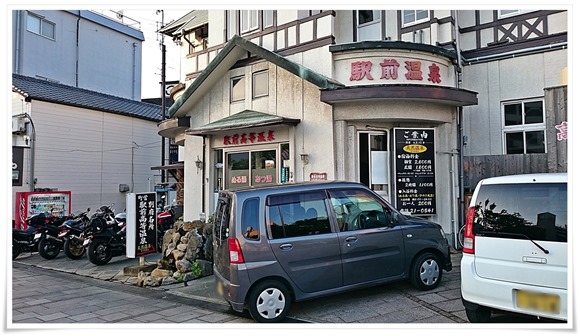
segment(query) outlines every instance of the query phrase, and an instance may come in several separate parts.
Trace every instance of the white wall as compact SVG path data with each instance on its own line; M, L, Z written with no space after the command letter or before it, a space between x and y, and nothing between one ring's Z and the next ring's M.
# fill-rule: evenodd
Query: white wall
M543 97L545 88L560 85L561 70L567 66L567 49L512 58L504 60L465 66L463 80L463 88L474 91L478 93L478 106L464 107L464 134L469 135L468 144L464 147L466 155L470 156L481 155L492 155L503 154L502 147L502 121L501 102L511 100Z
M118 211L124 210L126 194L119 192L119 184L126 184L130 186L130 192L149 192L149 179L154 173L150 167L159 165L161 156L161 139L157 133L157 122L91 110L37 101L32 101L27 108L33 120L36 131L35 165L34 176L37 180L36 188L56 188L63 191L68 190L72 191L72 212L82 211L89 207L93 210L104 204L115 204L114 208ZM13 187L13 191L30 191L29 180L30 149L25 149L23 179L23 187ZM16 100L13 106L15 115L25 105Z

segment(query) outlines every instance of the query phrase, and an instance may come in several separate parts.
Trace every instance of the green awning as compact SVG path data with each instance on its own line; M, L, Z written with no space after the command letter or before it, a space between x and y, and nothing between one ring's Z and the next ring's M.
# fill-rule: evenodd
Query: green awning
M187 130L185 134L192 135L200 135L211 134L230 130L245 129L251 127L258 127L276 125L290 125L295 126L301 121L298 119L287 118L270 114L249 110L245 110L235 114L219 120L194 128Z

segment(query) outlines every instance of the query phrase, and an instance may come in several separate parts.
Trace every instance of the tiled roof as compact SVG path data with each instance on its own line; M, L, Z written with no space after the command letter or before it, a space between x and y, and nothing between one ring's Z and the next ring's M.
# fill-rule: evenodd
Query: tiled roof
M181 18L170 23L160 29L159 32L168 35L178 35L182 34L182 31L188 32L193 29L208 23L208 10L193 10Z
M129 116L148 120L161 121L161 106L106 94L47 81L31 77L14 74L12 76L12 91L17 92L31 99L106 112Z
M299 123L299 119L286 118L266 113L249 110L245 110L235 114L202 126L187 131L187 134L195 135L208 134L229 130L240 129L270 125L285 124L295 125Z

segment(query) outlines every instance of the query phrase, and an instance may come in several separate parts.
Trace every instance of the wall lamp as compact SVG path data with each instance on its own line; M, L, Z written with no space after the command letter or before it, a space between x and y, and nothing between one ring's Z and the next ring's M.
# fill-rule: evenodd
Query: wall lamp
M203 169L203 161L200 160L199 156L198 155L196 162L195 160L195 165L199 171L200 168L201 169Z
M309 155L304 153L300 154L300 157L303 164L306 165L309 163Z

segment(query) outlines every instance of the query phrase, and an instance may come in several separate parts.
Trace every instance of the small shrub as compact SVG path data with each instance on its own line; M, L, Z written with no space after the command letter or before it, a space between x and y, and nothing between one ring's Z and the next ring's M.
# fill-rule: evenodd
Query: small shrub
M197 262L193 262L192 265L192 273L193 273L195 277L197 277L201 276L202 272L202 271L198 263Z

